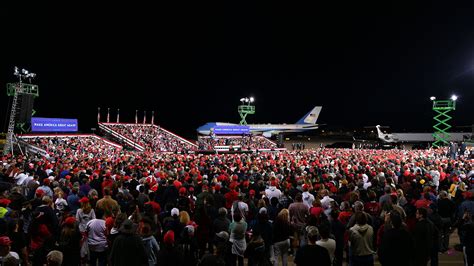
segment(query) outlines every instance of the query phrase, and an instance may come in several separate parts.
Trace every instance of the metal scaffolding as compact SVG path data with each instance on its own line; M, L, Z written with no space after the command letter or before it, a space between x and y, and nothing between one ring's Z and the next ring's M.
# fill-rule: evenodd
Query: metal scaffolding
M453 118L448 114L455 109L456 105L456 100L450 99L452 100L433 100L433 109L437 115L434 116L435 124L433 127L434 131L433 135L435 142L434 140L433 146L437 148L449 144L450 139L450 135L448 131L452 126L448 122Z

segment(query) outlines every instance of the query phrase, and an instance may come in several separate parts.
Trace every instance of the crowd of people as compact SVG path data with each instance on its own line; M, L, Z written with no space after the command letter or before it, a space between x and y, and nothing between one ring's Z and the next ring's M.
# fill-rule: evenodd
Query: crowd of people
M56 136L42 136L22 138L22 140L39 148L44 150L50 157L67 157L71 156L83 158L91 156L93 157L97 156L102 157L117 154L122 148L118 145L113 145L105 140L94 135L77 135L63 136L60 135Z
M245 135L243 136L215 136L211 137L207 136L198 138L198 144L199 150L214 150L216 146L239 146L243 150L269 149L273 149L277 148L277 144L270 140L262 136Z
M299 265L338 265L373 265L376 258L383 265L428 265L436 265L439 252L448 252L449 236L456 228L460 238L459 246L469 266L474 264L474 227L472 219L474 212L474 173L472 159L462 156L450 158L447 149L411 150L322 149L265 153L211 155L158 153L148 150L142 153L120 149L110 149L90 148L73 139L65 140L37 139L35 143L51 153L51 157L11 155L0 157L0 258L5 265L86 265L244 265L244 260L250 265L287 265L290 260ZM151 134L146 130L130 131L123 129L123 134Z
M166 152L189 151L196 150L196 147L183 139L155 125L145 124L107 124L107 127L143 147L148 151Z

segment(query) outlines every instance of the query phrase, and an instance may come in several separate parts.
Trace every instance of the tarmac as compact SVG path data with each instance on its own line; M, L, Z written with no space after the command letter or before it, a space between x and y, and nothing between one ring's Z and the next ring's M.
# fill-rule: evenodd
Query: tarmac
M455 245L460 243L457 231L454 231L450 236L450 248L447 252L443 253L439 253L439 266L460 266L464 265L463 253L455 250L454 247ZM294 266L297 265L293 262L294 258L293 256L289 256L288 262L288 266ZM376 256L375 255L374 265L378 266L381 265ZM342 266L348 266L348 263L344 262ZM282 265L280 258L279 265ZM431 265L429 261L427 265ZM400 254L402 256L404 255ZM314 264L317 265L317 263Z

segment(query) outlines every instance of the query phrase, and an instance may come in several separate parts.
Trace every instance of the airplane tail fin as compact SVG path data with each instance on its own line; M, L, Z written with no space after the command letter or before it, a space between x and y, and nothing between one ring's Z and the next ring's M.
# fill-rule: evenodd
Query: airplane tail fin
M318 118L322 108L322 106L316 106L308 113L295 123L298 124L316 124L316 122Z
M380 125L378 125L376 126L377 132L377 134L380 139L384 139L384 135L381 130L380 127Z

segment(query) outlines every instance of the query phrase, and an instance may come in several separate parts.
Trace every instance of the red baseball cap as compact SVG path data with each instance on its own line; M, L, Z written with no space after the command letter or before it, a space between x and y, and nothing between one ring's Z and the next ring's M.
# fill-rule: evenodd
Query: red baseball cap
M71 225L71 226L75 224L76 220L75 217L71 216L67 218L66 218L64 222L65 225Z
M1 237L0 238L0 246L3 246L10 245L12 242L8 236L3 236Z
M0 199L0 204L1 206L5 206L5 207L9 205L11 202L11 200L5 198L1 198L3 199Z
M85 197L83 197L78 201L81 203L85 203L89 202L89 198L84 196Z

